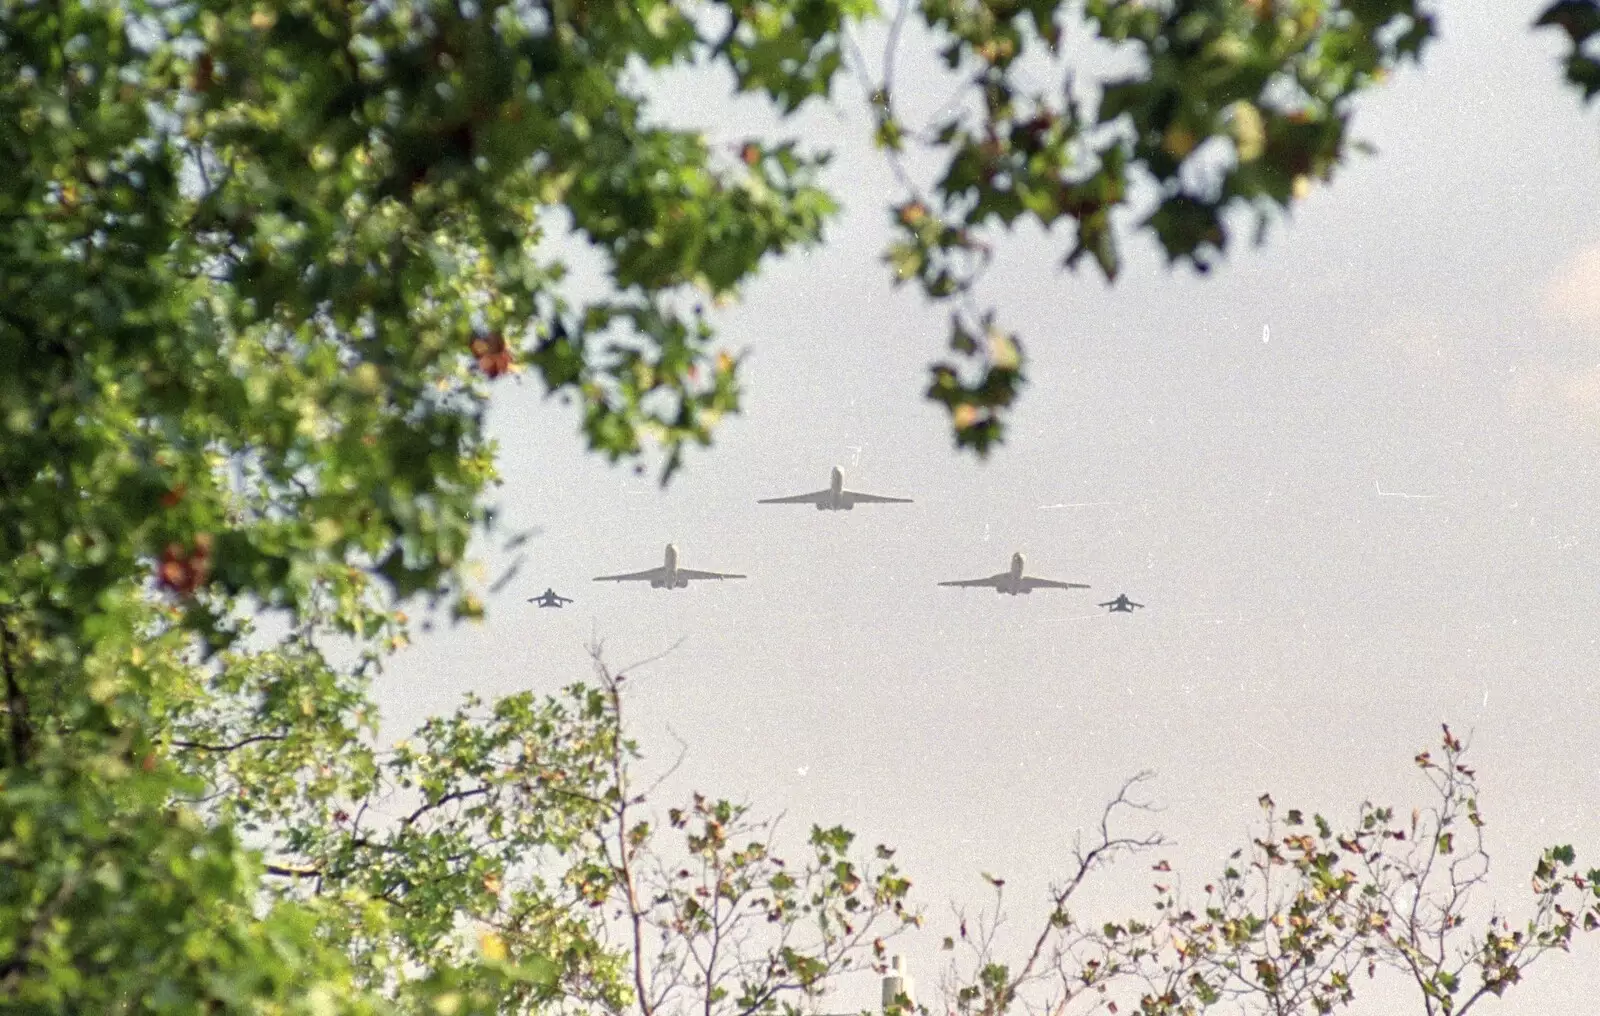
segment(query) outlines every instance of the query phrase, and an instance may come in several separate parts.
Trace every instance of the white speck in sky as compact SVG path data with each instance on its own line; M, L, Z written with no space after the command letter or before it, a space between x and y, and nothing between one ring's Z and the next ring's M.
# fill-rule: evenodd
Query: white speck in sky
M1441 495L1429 494L1414 494L1394 492L1382 492L1381 485L1375 480L1375 488L1380 496L1394 497L1398 497L1410 499L1434 499Z

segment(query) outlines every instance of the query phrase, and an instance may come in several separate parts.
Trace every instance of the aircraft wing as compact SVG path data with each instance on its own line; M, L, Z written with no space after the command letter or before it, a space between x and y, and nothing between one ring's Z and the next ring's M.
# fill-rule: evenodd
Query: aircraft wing
M658 567L638 572L614 575L595 577L594 581L648 581L663 578L665 573L665 568Z
M858 503L912 503L911 499L882 496L851 491L842 491L843 495Z
M1098 604L1098 606L1103 607L1112 607L1118 605L1119 601L1115 600Z
M937 583L941 586L966 587L996 587L1009 577L1009 573L1001 573L987 578L949 581Z
M748 577L742 574L726 573L685 569L679 568L676 573L679 578L695 580L708 579L741 579Z
M1022 586L1027 589L1050 588L1073 589L1087 589L1091 587L1086 584L1065 582L1024 576L1021 581Z
M828 489L816 492L791 496L766 499L760 500L756 503L765 504L810 503L818 503L828 498L831 493Z

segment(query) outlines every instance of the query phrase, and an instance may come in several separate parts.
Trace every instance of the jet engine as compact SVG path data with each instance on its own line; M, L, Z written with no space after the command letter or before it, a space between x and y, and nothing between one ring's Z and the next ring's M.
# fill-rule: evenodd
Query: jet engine
M652 588L664 588L666 584L663 580L657 579L653 579L649 581Z
M686 578L678 578L674 584L674 588L687 588L689 584L689 580Z

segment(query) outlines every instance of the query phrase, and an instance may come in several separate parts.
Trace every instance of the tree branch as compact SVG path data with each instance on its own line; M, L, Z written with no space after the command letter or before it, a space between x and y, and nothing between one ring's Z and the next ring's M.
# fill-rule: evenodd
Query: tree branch
M284 733L252 735L230 744L216 745L184 740L173 739L169 742L173 747L188 750L204 751L214 753L228 753L255 743L266 742L280 742L286 740L289 735Z
M10 764L17 769L27 764L32 752L32 730L28 712L28 703L21 689L16 671L15 639L10 628L9 617L0 616L0 671L3 671L5 699L9 731Z

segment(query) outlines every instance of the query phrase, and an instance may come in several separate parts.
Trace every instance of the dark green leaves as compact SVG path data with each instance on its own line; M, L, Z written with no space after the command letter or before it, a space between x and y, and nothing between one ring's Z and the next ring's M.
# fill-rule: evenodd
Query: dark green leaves
M1572 48L1564 59L1564 69L1568 81L1581 90L1586 103L1600 93L1600 52L1595 41L1600 35L1600 0L1558 0L1544 11L1535 23L1535 27L1556 26L1565 31Z

